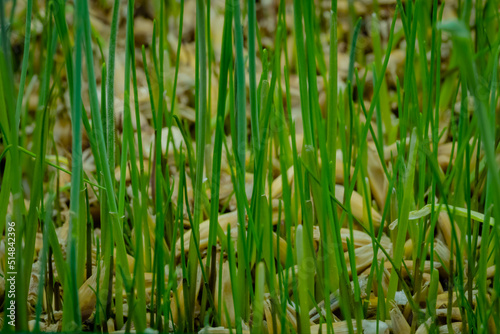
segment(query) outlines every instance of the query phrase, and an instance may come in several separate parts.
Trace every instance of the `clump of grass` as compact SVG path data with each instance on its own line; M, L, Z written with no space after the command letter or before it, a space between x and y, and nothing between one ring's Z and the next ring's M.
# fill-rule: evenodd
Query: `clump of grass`
M278 6L227 0L222 8L201 0L194 4L156 2L150 45L142 45L139 60L136 19L143 14L143 4L127 1L125 24L120 24L120 0L112 3L107 59L103 55L99 35L91 24L90 13L103 9L95 2L54 0L43 4L29 0L22 12L17 2L0 4L0 230L4 236L6 222L16 221L17 330L109 331L154 329L163 332L322 332L433 332L440 331L494 332L500 328L498 309L500 251L496 239L500 217L498 58L500 53L498 1L456 3L456 20L442 21L453 14L447 3L395 0L391 5L375 2L362 8L350 0L346 10L336 2L280 1ZM68 153L55 140L55 126L64 113L69 113L71 146ZM186 66L186 43L194 44L194 71ZM22 28L25 19L21 54L16 53L14 33ZM123 69L123 93L114 87L117 68ZM121 122L115 121L117 95L124 102ZM274 9L274 31L260 22ZM195 28L192 42L183 33L185 26ZM3 283L12 275L1 260ZM184 22L185 11L196 14L195 22ZM32 31L32 22L44 22L42 31ZM178 89L190 74L195 84ZM35 92L39 96L35 110L29 100ZM124 47L124 68L117 57ZM60 183L64 174L71 175L67 185ZM194 105L194 121L185 113ZM22 126L34 123L33 133ZM212 92L217 92L214 114ZM186 90L192 100L186 106Z

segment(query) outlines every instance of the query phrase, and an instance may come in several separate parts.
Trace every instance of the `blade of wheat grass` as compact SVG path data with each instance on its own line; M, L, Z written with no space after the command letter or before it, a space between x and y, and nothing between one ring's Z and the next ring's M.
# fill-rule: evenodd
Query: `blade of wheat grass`
M67 244L69 249L66 260L69 267L68 275L65 276L67 289L64 290L64 298L65 302L63 308L63 330L69 331L80 330L81 326L81 317L79 305L77 278L77 243L76 239L79 224L80 212L80 198L82 166L81 125L81 105L79 102L81 99L81 77L82 55L83 32L84 28L82 3L80 0L76 5L74 18L76 23L75 32L75 56L73 72L73 90L70 92L73 97L73 104L71 112L72 126L72 170L70 200L70 212Z
M105 96L106 102L106 116L103 130L105 131L104 136L106 140L106 145L108 156L107 155L109 168L114 171L115 167L115 126L114 103L114 93L115 61L116 39L117 36L120 0L114 0L113 5L108 53L107 65L106 88L106 92ZM114 186L114 180L112 180L113 184Z
M216 127L215 132L212 172L211 196L210 221L209 239L208 248L207 259L211 259L210 263L212 264L209 270L207 260L207 271L215 277L216 271L214 259L217 254L212 249L216 244L218 235L220 241L223 246L223 250L227 248L224 234L218 223L219 205L220 176L221 170L222 148L222 138L224 135L223 123L226 106L227 84L230 60L229 59L232 55L232 44L231 40L232 32L232 6L227 6L224 16L224 21L220 67L218 97L217 106ZM214 296L216 292L215 280L210 287ZM220 317L220 311L216 313Z
M10 142L13 146L10 152L11 166L18 166L20 161L18 149L19 137L19 120L24 90L25 80L29 57L29 45L31 30L31 22L32 0L27 5L25 36L22 68L21 71L21 81L17 98L17 104L15 101L14 85L6 84L2 84L2 113L8 117L8 123L4 123L4 131L10 135ZM21 184L22 168L10 168L9 178L13 180L7 182L6 188L10 188L13 198L13 220L18 226L16 229L16 240L21 240L24 223L28 225L29 221L24 221L20 211L24 208L23 194ZM0 42L1 46L0 57L0 67L2 74L2 79L3 83L14 82L13 77L13 69L11 55L11 51L10 34L7 33L8 28L5 20L4 3L0 3ZM16 301L17 307L17 319L16 328L19 330L28 330L26 325L28 318L28 314L25 301L27 289L30 281L23 275L20 279L20 284L23 288L18 290ZM21 257L22 251L21 244L19 241L16 245L16 257L17 271L20 273L24 266ZM32 232L27 232L27 236L33 239ZM2 221L2 232L4 227L3 219ZM7 198L7 193L5 192L4 198ZM5 301L10 303L10 298Z

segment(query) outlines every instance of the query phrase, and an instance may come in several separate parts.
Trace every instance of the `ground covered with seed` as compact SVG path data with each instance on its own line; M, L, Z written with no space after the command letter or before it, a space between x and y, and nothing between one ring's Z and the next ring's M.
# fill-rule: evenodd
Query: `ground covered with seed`
M268 0L254 1L54 0L0 1L0 239L0 328L36 331L255 333L494 333L500 329L500 278L497 272L500 207L499 63L500 37L500 1L339 0L302 1ZM7 308L14 302L15 312Z

